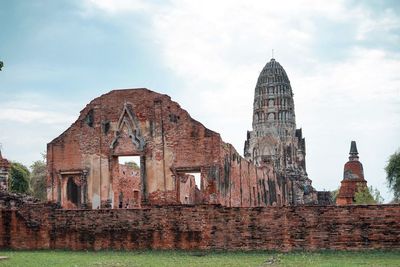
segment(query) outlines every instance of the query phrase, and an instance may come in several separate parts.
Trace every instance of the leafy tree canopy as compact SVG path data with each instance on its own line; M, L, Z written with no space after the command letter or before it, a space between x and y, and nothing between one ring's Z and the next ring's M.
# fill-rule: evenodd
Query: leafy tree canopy
M332 199L333 203L336 203L336 200L339 192L339 188L336 189L330 192Z
M125 162L124 166L125 165L129 167L137 170L140 169L140 168L137 163L133 161L128 161L130 162Z
M357 187L357 190L355 194L355 204L379 204L383 203L383 199L380 194L379 190L377 188L373 188L373 186L368 187L360 183Z
M400 203L400 151L398 151L391 155L388 161L388 163L385 169L387 175L386 179L387 179L388 186L390 189L394 194L394 202Z
M20 163L16 162L12 162L11 165L9 184L10 191L20 193L29 193L29 183L30 173L27 167Z
M47 197L46 190L46 164L44 160L38 160L33 163L30 167L32 171L31 174L30 179L30 183L32 190L32 192L33 196L43 201L45 201Z

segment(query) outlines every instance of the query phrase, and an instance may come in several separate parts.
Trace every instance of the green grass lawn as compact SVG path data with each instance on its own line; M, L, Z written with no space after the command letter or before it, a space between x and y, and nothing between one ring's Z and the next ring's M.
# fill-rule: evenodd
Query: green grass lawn
M332 251L320 252L302 252L288 253L266 252L202 252L180 251L144 251L122 252L110 251L92 252L52 251L0 251L0 256L6 256L10 258L4 260L0 260L0 266L38 266L42 267L49 266L159 266L170 266L174 267L185 266L339 266L400 266L400 251L380 251L358 252L336 252Z

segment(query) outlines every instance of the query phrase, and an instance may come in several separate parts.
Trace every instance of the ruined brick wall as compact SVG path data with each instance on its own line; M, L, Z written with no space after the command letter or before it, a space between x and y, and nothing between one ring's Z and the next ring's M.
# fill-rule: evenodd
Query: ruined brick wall
M334 249L342 250L379 249L400 249L400 205L331 206L262 207L250 208L230 208L216 205L180 206L161 206L143 209L60 210L46 205L31 204L16 208L0 208L0 248L25 249L71 249L75 250L92 249L124 249L128 250L141 249L203 249L252 250L256 249L281 251Z
M123 165L125 164L119 164L118 168L116 168L117 173L114 177L112 186L114 191L114 208L140 207L141 201L141 192L140 173L140 169L133 166Z
M214 165L220 167L220 148L222 141L218 134L207 129L198 122L192 119L189 114L167 96L155 93L145 89L135 90L116 90L95 99L82 110L80 116L76 122L60 136L48 144L48 199L63 204L68 198L66 190L63 186L65 180L72 174L82 178L87 183L87 206L94 208L106 206L108 202L115 203L114 188L112 189L114 169L118 166L117 156L140 155L143 159L143 171L140 178L143 185L141 198L149 204L173 203L177 202L176 191L176 178L180 172L188 170L198 170ZM204 177L204 191L218 190L208 183L208 178Z
M195 177L192 175L187 174L185 175L180 177L179 193L180 199L180 203L183 204L196 204L196 186ZM200 202L202 201L197 201Z
M232 145L223 142L219 134L208 129L199 122L191 118L189 114L168 96L156 93L146 89L129 89L125 90L114 90L93 100L82 110L78 119L65 132L48 144L47 155L48 178L47 182L48 200L61 204L65 208L99 208L118 207L120 193L126 194L121 190L118 156L140 156L141 166L140 174L134 186L139 185L142 205L164 205L181 203L179 178L188 173L196 172L201 174L201 184L196 198L205 204L220 204L226 206L238 206L245 207L284 204L284 185L278 181L276 176L269 166L258 168L241 157Z
M332 205L334 204L332 194L330 191L318 191L317 193L318 201L319 205Z

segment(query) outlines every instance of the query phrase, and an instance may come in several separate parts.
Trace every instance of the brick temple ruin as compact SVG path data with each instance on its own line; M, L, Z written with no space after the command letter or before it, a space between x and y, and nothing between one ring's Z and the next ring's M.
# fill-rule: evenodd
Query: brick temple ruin
M285 71L273 58L262 70L255 89L253 124L253 131L248 132L245 144L245 159L240 155L231 144L223 142L219 134L207 128L193 118L168 96L145 89L114 90L91 101L81 112L76 122L58 137L48 144L47 151L48 177L48 200L59 203L63 208L104 208L137 207L151 205L182 204L219 204L229 207L251 207L279 205L316 204L318 201L316 192L307 176L305 160L305 143L301 129L296 129L293 95L289 80ZM136 169L122 164L118 159L125 156L135 156L141 159ZM194 177L195 173L200 176L200 184L196 185Z
M301 129L296 129L293 96L288 77L278 62L271 60L262 70L255 89L253 123L253 129L247 133L243 159L233 146L222 141L220 135L206 128L167 96L145 89L114 90L93 100L82 110L78 119L65 132L48 144L47 151L48 176L47 181L48 203L40 203L30 198L0 190L0 248L13 249L51 249L92 250L109 249L124 250L149 249L251 250L347 250L400 249L400 205L347 205L333 205L328 192L316 192L307 176L305 159L306 151ZM345 181L361 177L362 169L354 142L350 152L350 160L345 166ZM139 157L139 164L119 160L126 156ZM196 183L196 177L200 177L200 183Z

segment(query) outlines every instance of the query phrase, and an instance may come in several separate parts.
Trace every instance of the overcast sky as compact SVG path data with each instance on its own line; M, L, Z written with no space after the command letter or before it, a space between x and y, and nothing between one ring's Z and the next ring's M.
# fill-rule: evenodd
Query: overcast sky
M241 155L247 130L251 130L252 108L254 90L259 73L271 57L271 49L275 50L274 58L286 69L293 89L297 124L306 138L308 174L317 190L332 190L338 188L343 175L343 165L347 161L351 139L356 141L368 184L378 188L387 202L393 197L386 188L384 168L389 156L400 148L400 1L231 1L110 1L106 0L66 1L12 1L0 0L0 59L5 63L0 75L0 140L3 156L28 165L41 158L47 143L59 135L77 119L80 111L94 98L113 89L144 87L169 95L195 118L209 128L220 133L225 142L232 143Z

